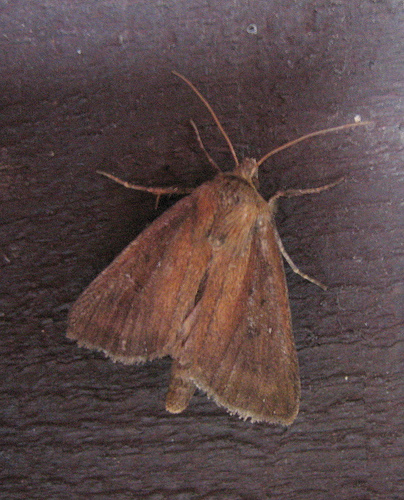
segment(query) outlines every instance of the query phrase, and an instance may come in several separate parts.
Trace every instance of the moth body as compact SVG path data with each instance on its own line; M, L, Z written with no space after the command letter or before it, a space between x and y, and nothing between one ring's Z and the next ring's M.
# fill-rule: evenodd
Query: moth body
M232 172L218 174L213 180L207 181L173 206L150 225L94 280L73 305L68 318L68 337L77 340L80 345L102 351L114 360L128 364L139 363L167 356L172 358L171 380L166 400L167 411L177 414L186 408L196 388L203 390L217 403L241 418L290 425L298 413L300 394L300 383L297 357L292 331L291 316L281 253L296 273L321 286L319 282L299 271L285 251L276 229L274 219L275 205L279 197L318 193L337 184L342 180L318 188L279 191L267 203L258 192L258 167L271 155L310 137L359 125L355 123L310 133L272 151L258 161L248 158L239 163L231 142L208 102L186 78L174 72L188 84L207 107L229 147L236 165ZM104 172L104 175L130 188L151 192L157 195L178 192L177 188L150 188L130 184ZM191 122L200 145L212 166L220 170L206 151L195 124Z
M222 173L202 185L167 211L142 232L81 295L70 312L68 336L84 346L101 350L115 360L130 364L150 360L168 355L173 358L172 375L166 406L169 411L180 412L186 407L196 387L202 389L219 404L244 418L289 424L297 415L300 389L297 360L293 339L284 270L273 226L272 210L255 188L257 177L255 160L246 160L232 173Z

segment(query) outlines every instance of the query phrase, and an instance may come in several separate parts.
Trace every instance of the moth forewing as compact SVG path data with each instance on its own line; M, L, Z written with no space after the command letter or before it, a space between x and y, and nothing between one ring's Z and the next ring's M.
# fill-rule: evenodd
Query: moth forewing
M181 407L184 400L184 385L192 392L194 385L206 392L219 404L241 417L259 421L288 424L295 418L298 410L300 390L297 357L292 334L290 313L282 260L273 229L273 219L270 207L243 177L233 174L220 174L212 184L216 185L217 195L221 201L216 208L216 217L208 237L214 249L207 270L203 293L196 306L185 320L179 335L181 341L175 346L171 355L175 360L169 394L168 409Z
M199 247L199 253L193 242L198 240L204 232L203 222L209 226L209 220L206 213L209 206L209 189L206 184L201 186L189 197L183 198L149 226L93 281L74 304L69 314L67 337L78 340L81 345L104 351L115 360L126 363L141 362L169 355L170 346L176 341L176 332L179 328L187 311L192 307L193 295L206 265L207 255L203 248Z

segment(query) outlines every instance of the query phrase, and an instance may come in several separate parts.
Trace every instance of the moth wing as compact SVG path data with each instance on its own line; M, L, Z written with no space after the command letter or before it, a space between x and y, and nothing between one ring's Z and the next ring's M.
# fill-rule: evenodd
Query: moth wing
M91 283L74 304L69 314L67 337L78 341L79 345L101 350L114 359L127 363L141 362L170 354L176 335L189 311L193 307L195 295L211 255L211 248L204 236L212 222L215 199L207 182L178 202L150 225Z
M245 220L244 226L238 226L238 230L227 233L227 238L221 249L213 253L202 297L183 325L182 342L174 357L186 371L190 381L209 395L220 405L244 418L250 418L254 421L265 421L289 425L297 415L300 395L300 385L297 356L292 331L289 304L282 259L278 248L270 214L265 210L255 218L253 209L250 220ZM233 223L239 222L241 214L236 215Z

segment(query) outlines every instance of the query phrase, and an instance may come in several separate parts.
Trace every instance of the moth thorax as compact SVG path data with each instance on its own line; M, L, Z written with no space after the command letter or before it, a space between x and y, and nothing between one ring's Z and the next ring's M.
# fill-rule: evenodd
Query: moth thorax
M246 180L257 189L259 185L258 176L258 168L256 160L252 158L244 158L240 164L240 165L235 168L234 173L239 176Z

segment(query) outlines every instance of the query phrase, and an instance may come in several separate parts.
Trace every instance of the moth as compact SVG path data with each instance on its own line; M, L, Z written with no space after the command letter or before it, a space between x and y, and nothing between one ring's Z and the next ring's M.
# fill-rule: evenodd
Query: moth
M279 191L267 201L258 193L258 171L263 162L275 153L309 137L358 125L354 123L315 132L292 141L270 152L258 161L248 158L239 161L229 138L210 105L192 83L179 73L173 72L190 86L210 112L229 147L236 166L229 172L221 172L205 149L195 125L197 138L210 163L218 170L217 175L184 197L146 228L85 290L71 308L68 319L68 338L77 340L79 345L102 351L114 360L128 364L141 363L168 356L172 357L171 378L166 399L166 410L178 414L186 408L196 389L201 389L219 405L244 419L290 425L297 416L300 397L300 381L297 355L292 330L291 316L282 255L297 273L315 283L319 283L298 270L285 251L275 225L275 210L278 198L318 193L336 185L339 181L316 188ZM175 188L151 188L127 183L109 174L104 174L126 186L157 194L180 192Z

